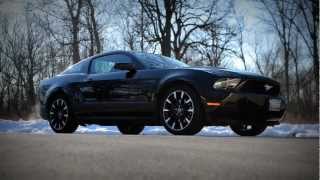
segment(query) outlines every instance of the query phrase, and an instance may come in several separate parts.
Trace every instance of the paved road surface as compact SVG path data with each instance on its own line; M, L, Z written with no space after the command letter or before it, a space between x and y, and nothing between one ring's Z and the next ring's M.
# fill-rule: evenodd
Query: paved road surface
M163 180L170 179L199 179L222 180L233 179L237 180L262 179L270 180L279 179L289 180L296 179L310 180L318 179L319 161L318 152L319 148L318 139L285 139L265 138L221 137L179 136L112 136L77 134L69 135L42 135L20 134L1 134L0 139L0 180L11 179L88 179L92 180L101 179L107 180L124 179L159 179Z

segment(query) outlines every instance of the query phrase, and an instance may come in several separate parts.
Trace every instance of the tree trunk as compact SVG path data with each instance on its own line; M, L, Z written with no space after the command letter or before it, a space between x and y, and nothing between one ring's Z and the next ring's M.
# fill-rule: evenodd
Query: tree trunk
M295 68L295 73L296 85L295 83L296 87L296 93L298 105L298 107L301 99L300 98L300 80L299 73L298 62L297 58L294 58Z
M93 56L94 54L94 38L92 32L89 32L90 40L90 41L89 56Z
M0 111L2 112L4 109L4 103L5 91L4 87L1 88L3 88L0 94Z
M73 64L74 64L80 61L79 43L79 21L74 19L72 25L73 23L72 36L73 34L72 43L72 47L73 57L72 55Z
M90 43L89 52L89 56L93 56L94 55L94 51L95 47L94 49L95 43L94 35L93 31L91 17L90 19L88 14L90 14L90 9L89 9L86 15L86 23L89 35L90 42L88 43Z
M165 18L165 22L163 36L161 43L161 49L162 55L170 57L171 55L171 29L172 25L171 21L174 9L175 9L175 0L164 0L165 10L166 14Z
M174 48L174 52L175 58L180 60L182 57L180 56L182 56L179 48Z
M290 91L289 76L289 53L287 49L286 50L286 46L284 49L284 53L285 69L285 78L286 94L286 98L287 102L290 102Z
M8 85L7 88L7 98L8 96L7 103L7 111L9 114L11 110L10 106L11 108L11 95L10 91L11 93L10 89L10 85Z
M140 48L141 52L144 52L144 9L143 11L144 7L143 8L144 4L141 4L142 8L141 6L141 16L140 21L141 19L140 32L141 39L140 42Z
M33 106L34 104L35 106L35 91L34 86L33 75L31 74L28 76L27 95L29 105Z
M71 31L72 35L72 58L73 64L79 62L80 60L80 53L79 46L80 42L79 38L80 24L80 16L83 0L78 0L76 4L75 2L68 0L64 0L67 6L68 10L72 25Z
M319 29L319 1L315 0L312 3L312 12L314 20L313 25L314 30L313 45L313 64L314 66L313 71L314 69L315 84L316 102L316 114L320 115L319 114L319 56L318 45L319 35L318 37ZM317 119L319 118L318 116Z
M170 34L171 32L169 26L171 25L169 25L165 27L165 35L163 36L163 40L161 42L161 49L162 55L170 57L171 55L171 34Z
M296 87L296 93L298 106L299 108L301 100L300 95L300 84L299 67L299 63L298 59L299 55L298 42L298 38L297 35L294 43L295 43L294 51L295 53L293 56L293 58L295 66L295 73L296 85L295 83Z
M96 20L95 15L95 8L92 3L92 0L87 0L90 11L90 17L92 25L92 29L93 31L94 37L96 48L96 53L100 53L102 51L100 39L98 29Z

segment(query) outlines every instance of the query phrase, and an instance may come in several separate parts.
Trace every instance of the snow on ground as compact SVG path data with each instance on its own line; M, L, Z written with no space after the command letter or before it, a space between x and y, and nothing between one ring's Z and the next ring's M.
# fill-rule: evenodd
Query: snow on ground
M273 127L269 127L259 136L270 137L319 137L319 124L292 124L284 123ZM20 133L43 134L52 134L54 133L51 129L47 121L41 119L25 121L21 120L17 121L5 120L0 119L0 133ZM77 129L76 133L93 134L98 134L119 135L120 133L117 128L118 127L110 126L88 125L90 126L82 127L82 126ZM199 133L196 135L205 136L238 136L233 133L229 127L217 127L213 126L211 127L206 127ZM171 135L163 127L159 126L146 126L143 132L144 135Z

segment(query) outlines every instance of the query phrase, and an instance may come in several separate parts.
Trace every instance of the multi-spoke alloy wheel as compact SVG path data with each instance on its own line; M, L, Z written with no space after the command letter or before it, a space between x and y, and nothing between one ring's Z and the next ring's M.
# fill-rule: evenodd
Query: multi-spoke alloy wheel
M193 118L194 112L194 108L193 101L188 93L182 90L177 90L172 92L167 96L167 97L164 103L163 110L163 116L166 124L172 129L177 131L182 130L188 126Z
M58 98L54 100L53 100L50 107L49 108L49 122L51 127L55 132L62 133L71 133L75 131L78 126L75 122L72 121L70 109L68 105L67 101L62 98Z
M198 95L192 89L187 86L180 86L169 89L162 99L162 104L160 112L162 121L166 129L170 132L174 134L181 135L190 135L194 134L198 132L202 129L202 120L200 112L200 101Z

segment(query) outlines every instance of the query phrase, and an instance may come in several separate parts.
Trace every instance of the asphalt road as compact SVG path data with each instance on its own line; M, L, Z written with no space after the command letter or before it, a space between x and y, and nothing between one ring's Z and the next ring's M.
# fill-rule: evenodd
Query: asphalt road
M89 179L93 180L100 179L108 180L123 179L162 179L201 179L220 180L234 179L238 180L259 179L273 180L278 179L290 180L295 179L311 180L318 179L319 161L319 148L318 139L290 139L227 137L171 136L112 136L77 134L68 135L1 134L0 139L0 180L11 179Z

